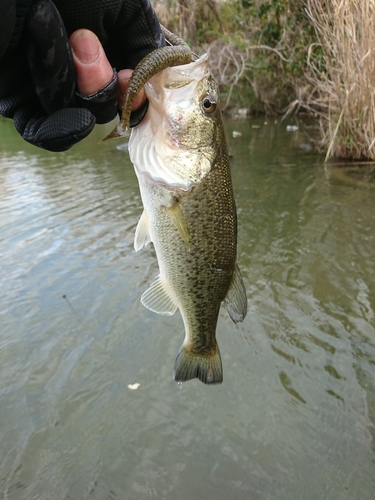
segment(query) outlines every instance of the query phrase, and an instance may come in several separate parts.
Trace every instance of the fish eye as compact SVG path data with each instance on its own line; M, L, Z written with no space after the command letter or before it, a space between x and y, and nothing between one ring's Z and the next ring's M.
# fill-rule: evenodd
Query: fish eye
M212 96L208 95L202 99L202 106L203 110L207 113L211 113L215 111L217 106L217 104L213 98Z

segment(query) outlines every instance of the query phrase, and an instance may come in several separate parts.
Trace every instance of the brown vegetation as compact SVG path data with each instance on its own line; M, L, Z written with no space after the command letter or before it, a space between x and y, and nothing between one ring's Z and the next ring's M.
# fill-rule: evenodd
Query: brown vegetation
M375 0L154 0L155 9L161 22L172 31L186 39L196 53L209 52L211 68L220 85L224 110L243 107L253 112L278 113L302 108L320 116L321 137L320 146L326 153L326 159L332 157L375 160Z
M310 95L308 102L309 107L319 111L322 137L322 146L326 152L326 158L334 156L343 158L364 159L375 159L375 6L373 0L307 0L308 13L317 35L319 43L311 46L309 61L310 72L307 76L313 85L314 93Z
M281 112L299 93L300 79L303 75L301 61L306 61L308 44L306 34L313 31L303 8L302 0L228 0L224 2L217 0L154 0L154 6L161 23L184 38L196 53L209 52L211 68L221 87L224 109L247 107L254 113L262 112L269 113Z

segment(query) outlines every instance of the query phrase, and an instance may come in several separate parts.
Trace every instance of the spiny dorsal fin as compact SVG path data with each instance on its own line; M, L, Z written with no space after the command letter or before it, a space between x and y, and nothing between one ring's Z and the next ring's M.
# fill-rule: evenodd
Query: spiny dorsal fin
M247 300L246 291L241 274L239 268L236 263L231 284L224 300L224 306L227 310L232 320L236 323L242 321L245 317L247 313Z
M146 211L144 210L138 223L135 234L134 246L136 253L142 248L152 241L150 231L150 225L148 216Z
M158 314L165 315L172 315L177 311L177 307L171 298L162 281L159 275L154 283L153 282L147 290L143 294L141 298L141 302L145 307L154 312Z

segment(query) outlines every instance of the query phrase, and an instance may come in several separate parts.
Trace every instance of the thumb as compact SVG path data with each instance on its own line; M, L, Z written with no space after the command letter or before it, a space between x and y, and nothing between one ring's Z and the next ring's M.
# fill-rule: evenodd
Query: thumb
M76 71L76 76L78 91L83 95L88 96L97 92L108 84L112 79L114 75L113 70L106 56L102 46L96 35L91 31L84 29L79 29L72 34L69 39L73 54Z
M109 122L117 115L118 109L118 80L116 71L113 70L106 56L103 48L100 42L94 33L85 29L81 29L74 32L70 37L70 41L76 73L76 82L79 93L77 95L77 102L79 106L88 109L95 117L97 123L101 124Z

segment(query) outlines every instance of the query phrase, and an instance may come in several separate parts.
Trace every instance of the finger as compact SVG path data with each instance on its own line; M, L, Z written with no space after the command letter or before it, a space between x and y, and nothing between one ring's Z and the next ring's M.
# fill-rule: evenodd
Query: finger
M79 93L77 93L77 104L90 110L95 115L98 124L106 123L110 121L117 115L118 107L118 84L117 73L112 68L106 56L102 46L96 35L90 31L85 29L81 29L76 31L71 35L70 40L77 77L77 86Z
M34 4L30 12L27 25L28 61L35 88L41 104L46 113L50 114L57 110L65 107L74 106L75 78L75 71L72 56L63 22L54 4L49 0L40 0Z
M56 152L65 151L84 138L88 136L95 126L95 117L91 114L89 110L80 108L67 108L58 110L50 115L46 116L36 102L35 107L27 108L21 108L16 111L14 115L14 123L17 130L26 141L36 146L47 150Z
M79 29L72 34L69 40L73 53L73 57L77 75L76 76L78 91L83 95L88 96L95 93L107 85L113 79L113 70L106 56L102 46L96 35L91 31L84 29Z
M124 103L124 97L126 93L129 83L129 79L133 72L134 71L129 69L125 69L118 72L119 86L119 103L121 108ZM142 88L135 99L132 108L133 112L134 111L140 108L144 104L146 100L146 96L144 88Z

